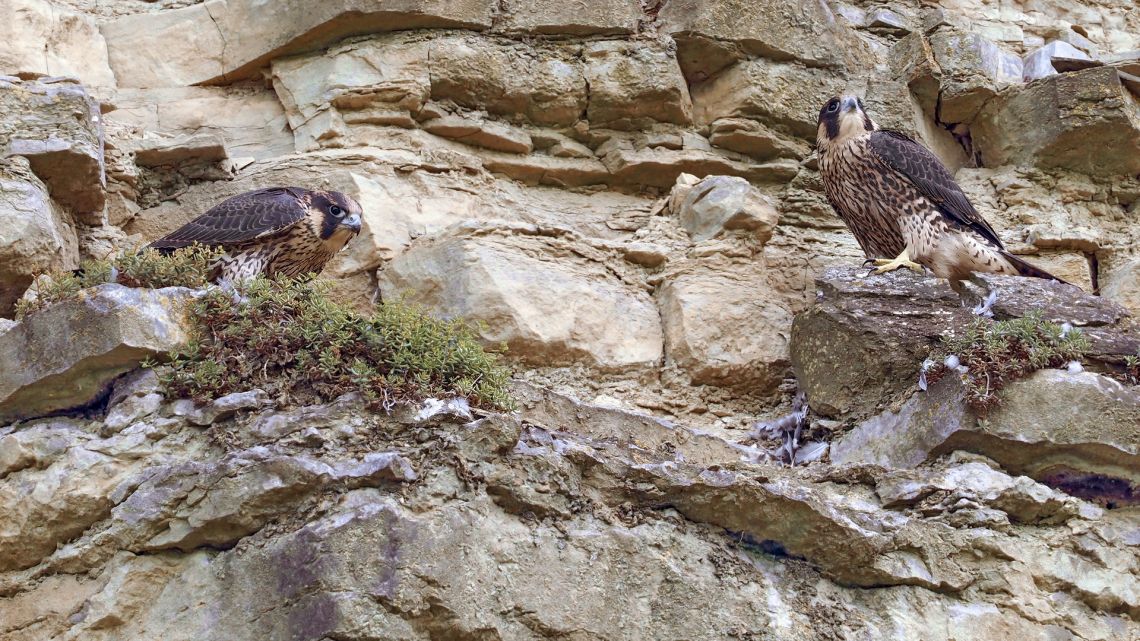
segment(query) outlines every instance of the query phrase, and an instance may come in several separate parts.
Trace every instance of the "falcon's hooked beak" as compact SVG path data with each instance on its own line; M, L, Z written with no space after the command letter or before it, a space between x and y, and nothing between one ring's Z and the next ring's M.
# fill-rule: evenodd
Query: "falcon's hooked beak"
M841 100L841 112L854 112L859 109L858 100L855 96L843 96Z
M360 214L354 213L341 220L340 225L347 228L355 235L360 232L362 223Z

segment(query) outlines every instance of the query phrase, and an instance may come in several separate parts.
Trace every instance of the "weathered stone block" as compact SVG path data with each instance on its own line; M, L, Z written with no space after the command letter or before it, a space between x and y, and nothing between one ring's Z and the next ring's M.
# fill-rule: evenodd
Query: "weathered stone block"
M101 27L109 49L110 63L122 87L169 87L226 82L252 76L272 59L291 54L314 50L353 35L427 28L489 29L496 0L338 0L313 4L305 0L288 0L274 3L269 13L261 0L212 0L205 3L159 13L140 13L106 23Z
M1033 51L1023 58L1023 80L1027 82L1057 74L1057 70L1052 66L1052 58L1058 57L1086 60L1090 60L1088 55L1070 44L1060 41L1055 41Z
M779 216L770 199L756 189L746 179L730 176L708 176L691 188L675 213L694 241L698 242L712 238L726 230L747 230L755 232L757 239L763 243L770 238Z
M587 87L577 49L550 43L522 43L476 37L449 36L433 40L430 48L431 64L431 97L437 100L451 100L463 107L482 110L509 117L521 117L537 124L550 125L571 125L580 118L587 106Z
M783 136L757 121L749 118L721 118L711 122L709 140L712 145L747 155L758 160L770 160L776 158L785 158L802 159L809 155L810 147L798 139Z
M818 111L826 97L841 93L846 86L846 81L831 72L761 59L754 59L737 63L713 79L693 87L694 120L702 124L708 124L722 118L736 118L757 119L774 130L806 140L815 141Z
M600 368L617 369L656 362L661 357L662 335L657 310L645 292L631 288L613 277L603 264L567 252L574 242L567 238L544 239L536 229L518 227L498 230L491 228L454 229L414 245L379 272L380 287L386 299L406 294L409 301L422 305L431 312L447 318L461 317L486 324L480 334L490 344L506 343L510 357L545 366L583 362Z
M938 120L944 123L972 122L978 112L997 92L1022 81L1022 62L1020 58L1002 49L996 44L977 34L942 28L929 36L931 50L941 70Z
M501 20L496 23L496 30L511 33L518 32L538 34L559 34L583 36L594 35L622 35L634 33L638 27L638 21L644 17L639 0L594 0L584 3L572 3L561 0L505 0L499 4L502 8Z
M488 120L468 118L457 116L444 116L423 122L421 126L424 130L434 134L468 144L509 153L528 154L534 149L530 136L523 130L501 123Z
M975 318L943 280L895 272L881 276L857 278L855 268L831 268L817 280L817 303L796 317L791 330L791 361L801 388L806 391L809 404L816 411L829 416L869 416L915 389L922 361L927 358L944 331L967 326ZM1116 303L1088 294L1075 287L1041 279L1014 277L985 277L1000 292L994 311L998 318L1020 317L1032 310L1042 310L1048 320L1086 327L1094 346L1088 358L1117 359L1135 347L1137 340L1117 325L1128 313Z
M1020 164L1048 168L1065 168L1091 174L1110 175L1134 175L1140 172L1140 109L1135 98L1122 85L1116 69L1108 66L1051 76L1022 87L1009 89L991 101L979 115L971 130L973 141L986 166Z
M593 127L602 126L619 129L633 128L637 124L655 121L688 125L692 120L692 104L686 82L675 57L660 41L637 41L601 41L584 45L585 76L589 84L589 103L587 109L587 117Z
M33 75L74 77L89 87L114 87L115 78L108 63L106 43L93 18L70 10L48 0L6 0L0 7L0 24L5 25L5 37L0 40L0 73L21 76Z
M56 269L73 269L78 267L79 257L76 233L60 210L49 198L46 187L30 170L26 158L0 159L0 315L7 316L13 312L14 305L30 284L36 275Z
M774 60L796 60L812 66L844 66L850 62L856 67L867 58L867 49L853 31L836 21L826 6L818 3L787 0L757 3L746 0L672 0L664 5L659 18L665 31L677 40L681 59L687 75L701 74L706 77L717 71L715 60L727 57L729 49L738 47L750 54Z
M183 345L190 339L184 322L183 307L192 291L181 287L156 290L127 288L113 283L82 291L76 300L64 301L31 314L0 335L0 368L5 374L0 380L0 422L39 416L85 406L103 395L117 376L136 367L145 358L166 353Z
M82 86L66 80L32 81L0 80L0 156L20 155L28 159L34 172L48 185L53 199L71 209L80 220L99 223L105 200L105 185L103 147L103 130L98 106Z
M181 87L150 89L126 89L118 91L103 108L113 110L103 115L105 125L136 128L148 133L173 136L213 135L221 138L232 157L260 159L295 153L295 141L282 102L271 88L253 92L244 87L240 92L224 87Z
M684 272L668 280L662 287L658 298L665 334L667 364L674 365L688 372L693 383L733 387L761 396L772 393L785 376L788 368L787 328L791 321L791 313L770 297L758 296L758 292L769 291L771 287L763 274L738 265L733 270L700 268Z

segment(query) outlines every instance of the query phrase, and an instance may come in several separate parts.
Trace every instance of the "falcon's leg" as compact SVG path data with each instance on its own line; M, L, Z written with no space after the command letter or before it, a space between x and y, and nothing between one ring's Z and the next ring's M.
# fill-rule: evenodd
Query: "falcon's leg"
M974 315L989 318L993 318L993 306L996 302L998 298L998 293L996 289L991 289L985 282L975 275L972 275L968 280L978 286L986 293L971 310ZM950 284L953 290L959 294L963 307L967 307L971 305L971 297L965 286L965 281L961 280L951 280Z
M868 261L877 267L871 271L871 274L879 275L905 267L921 274L925 273L923 266L910 260L908 251L905 247L902 252L894 259L873 259Z

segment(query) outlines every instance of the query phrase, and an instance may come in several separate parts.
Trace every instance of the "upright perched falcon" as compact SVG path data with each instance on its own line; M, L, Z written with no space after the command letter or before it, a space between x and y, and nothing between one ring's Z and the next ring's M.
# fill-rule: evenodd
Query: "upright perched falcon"
M854 235L867 257L878 266L874 273L884 273L904 266L921 272L924 265L938 277L948 279L956 292L963 294L962 282L981 272L1061 280L1007 252L993 228L977 212L941 161L930 150L902 133L880 129L865 112L862 101L849 95L830 99L819 111L817 137L820 172L829 202Z
M354 199L340 192L314 191L296 187L276 187L247 192L227 199L172 233L151 243L149 247L168 252L195 244L222 248L227 251L214 265L209 276L211 280L231 282L245 281L259 275L293 277L320 272L331 258L360 232L362 209Z

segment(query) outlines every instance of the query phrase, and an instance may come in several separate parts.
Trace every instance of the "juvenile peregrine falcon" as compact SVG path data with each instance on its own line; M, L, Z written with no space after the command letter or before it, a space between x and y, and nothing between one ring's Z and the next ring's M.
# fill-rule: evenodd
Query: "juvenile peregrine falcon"
M296 277L311 273L319 273L330 259L358 234L361 228L361 207L354 199L340 192L314 191L296 187L278 187L251 191L229 198L172 233L151 243L149 247L168 252L195 244L224 248L226 252L214 265L209 276L211 280L232 282L249 280L258 275Z
M861 100L849 95L830 99L819 111L817 134L819 166L827 198L839 217L844 220L868 258L878 266L874 273L884 273L904 266L921 272L924 265L938 277L948 279L956 292L963 294L962 282L979 272L1059 279L1007 252L993 228L976 211L943 163L927 148L903 134L879 128L866 113Z

